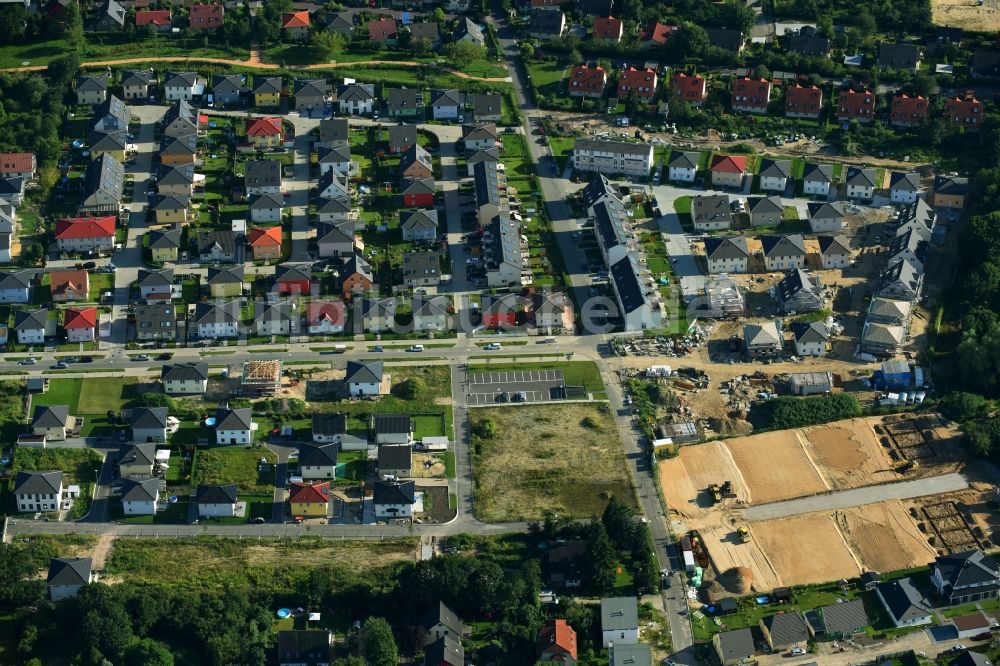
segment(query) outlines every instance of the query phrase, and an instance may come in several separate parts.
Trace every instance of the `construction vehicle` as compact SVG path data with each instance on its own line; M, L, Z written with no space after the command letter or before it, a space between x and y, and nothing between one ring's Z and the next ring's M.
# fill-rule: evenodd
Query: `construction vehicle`
M717 503L721 502L722 498L722 495L720 487L718 484L711 484L708 489L712 496L714 502Z
M729 479L722 484L721 488L721 492L723 497L736 497L736 494L733 488L733 484Z
M895 472L903 473L915 470L920 466L917 460L902 460L893 464L893 468Z
M748 543L751 539L751 535L749 529L745 526L741 526L737 528L737 532L739 536L742 543Z

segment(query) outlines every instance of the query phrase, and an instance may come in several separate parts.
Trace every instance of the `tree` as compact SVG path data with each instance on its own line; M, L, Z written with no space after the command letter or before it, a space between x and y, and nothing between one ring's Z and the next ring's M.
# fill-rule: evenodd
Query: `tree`
M586 569L591 586L594 592L600 594L607 592L613 589L616 577L616 554L604 526L599 522L595 521L591 526L587 541L587 552Z
M525 60L529 60L533 58L535 54L535 49L532 43L528 41L520 41L518 45L521 55Z
M348 656L350 657L335 659L330 666L368 666L364 659L354 656Z
M493 419L487 417L477 422L473 428L473 435L484 440L492 440L499 436L499 427Z
M629 547L629 543L632 539L635 527L633 510L615 496L612 496L605 509L601 521L609 537L618 549L623 549Z
M27 24L27 11L22 4L14 4L5 7L3 12L0 12L0 43L5 44L14 44L20 42L25 36Z
M963 391L953 391L944 396L939 404L939 408L944 415L953 420L960 422L964 422L985 416L990 408L989 402L983 396Z
M421 377L410 377L392 387L392 394L401 399L411 401L418 400L426 393L426 383Z
M341 53L345 47L346 41L344 37L338 33L327 31L313 33L310 38L311 45L318 55L319 59L328 60Z
M432 16L434 21L440 24L444 23L446 19L446 15L442 7L437 7L434 11Z
M168 647L161 642L146 638L141 640L126 651L124 661L125 666L174 666L174 658Z
M367 619L360 633L360 643L362 653L369 666L397 666L399 658L398 651L390 625L385 619L376 617Z
M92 649L109 658L117 658L134 640L131 622L115 590L100 582L83 587L77 597L80 613L79 635L85 649Z
M445 46L443 52L446 58L453 67L460 68L472 62L486 59L486 52L485 48L468 42L454 42Z

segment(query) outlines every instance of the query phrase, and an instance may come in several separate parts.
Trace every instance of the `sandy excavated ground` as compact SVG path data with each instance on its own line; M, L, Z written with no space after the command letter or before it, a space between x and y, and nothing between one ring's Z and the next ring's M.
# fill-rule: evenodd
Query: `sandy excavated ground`
M1000 30L1000 0L986 0L981 8L976 0L932 0L932 20L937 25L953 27L980 32L995 32Z
M898 480L898 475L891 467L891 461L886 451L880 444L872 428L872 419L853 419L833 424L804 429L801 439L807 453L819 466L828 485L837 490L894 481Z
M717 574L726 572L735 567L744 567L750 570L752 577L752 586L756 591L767 592L783 585L781 580L758 541L754 539L747 543L741 543L734 528L723 526L705 529L699 532L706 547Z
M658 466L662 488L669 506L685 516L703 516L715 511L705 490L712 484L721 484L727 480L732 482L737 498L745 502L749 502L749 495L741 474L725 444L719 440L704 444L682 447L678 457L661 461Z
M809 495L829 490L816 468L806 454L795 430L785 430L731 439L726 444L749 489L750 502L756 504L767 503Z
M862 568L849 549L832 517L824 514L805 514L800 516L751 524L751 534L768 558L783 586L819 583L858 576Z
M921 534L900 500L892 500L836 512L835 518L845 539L867 569L880 572L900 570L926 564L936 556L936 552L927 544L925 536Z

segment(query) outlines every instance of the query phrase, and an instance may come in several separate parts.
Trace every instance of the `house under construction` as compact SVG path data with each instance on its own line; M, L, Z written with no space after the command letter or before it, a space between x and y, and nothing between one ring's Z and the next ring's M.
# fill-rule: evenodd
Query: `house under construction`
M280 388L282 372L282 361L274 358L269 360L249 360L244 362L243 367L241 385L243 391L247 393L272 394Z
M745 315L745 296L743 290L728 274L722 273L710 277L706 280L703 304L704 312L699 308L698 316L713 318L739 317Z

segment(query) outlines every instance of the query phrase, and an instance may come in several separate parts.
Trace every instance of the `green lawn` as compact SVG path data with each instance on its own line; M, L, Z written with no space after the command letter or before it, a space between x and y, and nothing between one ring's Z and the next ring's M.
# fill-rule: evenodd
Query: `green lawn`
M540 88L559 83L567 74L568 67L556 61L534 61L528 63L527 68L531 79L535 86Z
M104 415L108 410L119 411L138 396L136 389L137 379L133 377L121 377L111 378L104 377L83 379L78 408L79 413L86 414Z
M77 414L82 385L84 380L79 378L68 378L64 379L49 379L49 389L44 393L32 395L32 406L68 405L70 414Z
M262 447L220 447L197 450L192 477L192 486L203 484L222 484L235 483L239 494L266 494L274 490L273 466L277 459L273 453ZM260 458L265 458L269 464L266 471L258 471Z

